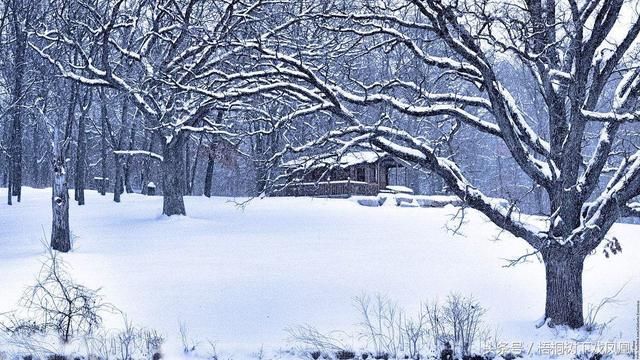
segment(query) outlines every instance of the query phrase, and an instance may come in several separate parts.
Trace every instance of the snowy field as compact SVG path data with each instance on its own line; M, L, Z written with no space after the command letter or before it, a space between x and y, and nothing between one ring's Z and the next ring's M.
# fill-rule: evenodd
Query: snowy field
M453 291L473 296L488 309L485 324L498 331L501 340L537 343L554 338L552 330L533 326L544 312L544 266L534 261L505 269L506 259L518 257L529 250L525 242L501 233L476 212L468 212L461 236L453 236L446 228L457 209L450 207L434 209L387 206L375 208L363 207L351 200L295 198L256 199L241 208L229 198L186 197L187 217L161 217L162 198L125 194L120 205L89 191L86 207L71 206L71 223L75 251L64 256L78 282L101 290L105 299L125 312L135 324L159 330L167 337L167 359L180 352L179 331L181 324L196 342L215 341L218 352L248 359L262 348L271 355L296 346L284 329L308 323L324 331L341 330L353 335L354 348L358 347L356 324L360 319L352 298L364 294L384 294L397 301L409 314L418 310L421 302L437 298L443 299ZM0 205L0 313L15 308L23 289L33 283L44 253L42 241L50 233L50 190L25 189L22 203L12 206ZM619 238L623 252L608 259L600 252L586 260L584 282L585 308L624 288L614 303L600 313L600 321L614 320L598 340L634 341L636 336L636 301L640 299L640 242L637 225L615 225L611 235ZM121 326L117 317L108 319L108 326ZM577 335L567 332L565 340Z

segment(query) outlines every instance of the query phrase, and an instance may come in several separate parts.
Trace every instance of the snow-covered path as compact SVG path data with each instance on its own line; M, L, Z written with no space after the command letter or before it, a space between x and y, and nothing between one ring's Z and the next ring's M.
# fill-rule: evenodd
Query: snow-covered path
M308 323L324 330L351 330L359 319L352 300L357 295L382 293L398 301L409 312L415 311L423 300L443 298L452 291L473 295L488 308L487 321L509 339L523 341L548 335L546 329L536 330L533 326L544 310L544 270L541 264L533 262L506 269L504 258L515 258L528 250L524 241L502 234L497 241L498 230L476 213L468 212L462 231L465 236L453 236L444 229L455 208L433 209L391 207L367 208L348 200L293 198L255 199L242 209L226 198L186 197L188 216L167 218L160 215L163 198L124 194L120 205L89 191L86 207L71 206L71 221L75 250L63 258L71 265L75 279L90 287L101 287L105 299L127 313L134 323L160 330L172 342L177 341L180 324L184 324L195 339L216 341L220 350L239 353L287 346L287 327ZM50 190L25 189L23 203L12 206L0 205L0 312L14 308L23 288L33 282L43 251L42 239L50 232ZM607 260L601 253L588 259L585 271L585 303L597 303L626 285L620 297L623 302L606 309L602 320L617 316L608 334L632 338L635 334L635 302L640 296L640 242L635 225L617 225L614 229L624 252Z

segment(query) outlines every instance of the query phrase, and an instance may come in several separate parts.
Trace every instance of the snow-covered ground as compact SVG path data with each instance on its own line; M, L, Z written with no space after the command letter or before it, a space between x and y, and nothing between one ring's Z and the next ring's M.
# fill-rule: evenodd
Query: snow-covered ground
M263 348L269 352L292 347L285 328L308 323L324 331L337 330L354 332L359 318L352 299L361 294L384 294L397 301L409 313L417 311L421 302L436 298L444 299L452 291L472 295L488 308L486 324L496 329L504 342L520 341L529 344L550 340L554 334L547 328L536 329L534 325L544 312L544 267L535 261L505 269L505 258L514 258L530 250L524 241L503 234L474 211L467 213L460 237L446 231L456 208L364 207L351 200L296 198L255 199L242 208L229 198L186 197L187 216L166 218L160 215L163 198L124 194L120 205L89 191L85 207L71 206L71 226L75 241L73 252L63 256L78 282L93 288L100 288L105 299L125 312L134 323L159 330L167 337L166 353L179 352L179 330L182 323L197 342L215 341L219 352L232 354L236 358L246 358ZM50 232L50 190L24 189L23 202L12 206L0 205L0 313L14 308L24 288L33 283L43 255L43 240ZM640 299L640 279L638 225L620 225L614 227L611 235L619 238L623 252L608 259L601 252L589 258L585 267L584 285L585 303L596 304L624 287L615 304L609 306L600 313L601 321L614 320L600 340L632 341L636 339L636 301ZM109 326L120 326L115 318L109 320Z

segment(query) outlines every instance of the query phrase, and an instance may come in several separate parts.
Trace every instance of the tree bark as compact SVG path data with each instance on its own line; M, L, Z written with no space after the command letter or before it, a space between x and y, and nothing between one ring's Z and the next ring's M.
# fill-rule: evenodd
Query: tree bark
M124 166L124 188L126 192L126 193L130 194L134 192L131 184L130 163L130 159L127 159Z
M264 149L264 142L263 135L259 135L255 137L253 148L254 154L254 162L256 178L255 189L255 195L258 196L265 190L266 184L266 172L264 158L265 158ZM255 131L259 129L254 129Z
M13 199L12 190L12 184L13 180L12 171L13 166L11 158L9 158L9 163L7 167L6 179L7 185L7 203L8 205L12 205L12 197Z
M215 147L211 145L208 151L208 159L207 166L205 174L204 189L204 195L207 197L211 197L212 183L213 173L215 162Z
M124 167L124 186L127 193L134 193L131 183L131 176L130 172L131 169L132 157L128 156L125 162ZM130 129L129 138L128 150L133 150L135 145L136 123L134 118Z
M163 204L163 214L168 216L177 215L186 215L183 196L185 191L185 177L183 161L184 157L183 150L184 139L180 136L169 144L163 144L162 178Z
M194 160L193 164L190 169L188 167L189 174L188 172L187 194L193 195L194 184L199 161L202 144L203 140L203 136L201 134L196 148Z
M108 117L106 98L105 90L101 88L99 92L100 96L101 108L100 114L101 124L101 171L102 181L99 189L99 193L104 196L106 193L108 173L107 164L107 158L108 154L107 145L107 131L108 133L107 125Z
M189 194L190 192L190 166L191 168L190 161L190 150L189 141L187 140L184 147L184 176L186 177L185 182L185 194Z
M119 203L121 200L121 195L123 191L122 167L120 160L120 155L114 155L115 161L114 159L115 165L114 190L114 196L113 201Z
M150 169L150 159L147 157L144 158L140 179L141 193L146 196L148 192L147 185ZM149 152L153 151L153 141L149 136L148 131L145 131L145 136L148 145L144 148Z
M85 196L84 194L86 173L85 175L86 157L86 139L85 116L84 114L80 116L78 123L78 131L77 146L76 161L75 184L75 199L78 203L78 205L85 205Z
M53 130L53 156L52 165L53 173L52 200L52 222L51 245L52 249L67 253L71 248L69 218L69 200L66 163L67 155L72 134L73 124L75 120L75 110L78 88L73 83L70 89L71 96L69 100L69 105L66 122L62 128L63 122L59 119L57 120Z
M12 195L17 197L17 201L21 202L22 172L22 121L24 110L24 84L25 60L25 54L27 43L27 37L20 20L17 14L19 10L16 8L21 6L16 1L14 11L13 22L16 40L14 54L14 62L15 66L14 73L14 84L12 97L13 103L13 117L11 141L11 156L12 178L11 187Z
M32 159L31 157L32 178L33 183L35 187L41 187L40 170L40 156L39 156L41 149L39 146L40 141L40 137L39 135L41 130L37 121L34 121L34 125L32 127L32 136L31 134L32 142L31 153Z
M543 190L541 187L537 187L534 191L535 201L537 208L537 214L540 215L544 215L545 211L543 199Z
M69 215L68 192L64 158L63 154L57 153L53 165L54 177L52 193L52 208L53 214L51 242L52 249L67 253L71 248L69 222Z
M547 251L542 251L546 272L546 296L545 317L548 321L548 326L566 325L572 328L579 328L584 325L583 312L582 281L583 266L586 255L579 251L575 246L557 246Z

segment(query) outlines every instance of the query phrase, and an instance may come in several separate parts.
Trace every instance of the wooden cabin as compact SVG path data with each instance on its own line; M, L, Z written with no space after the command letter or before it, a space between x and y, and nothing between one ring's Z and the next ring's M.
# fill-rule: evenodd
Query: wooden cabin
M311 157L303 157L288 162L282 165L289 176L286 184L272 193L273 196L308 196L331 197L348 197L352 195L376 195L381 192L413 192L407 186L407 167L405 162L383 152L371 150L365 150L346 153L339 157L335 155L319 155Z

